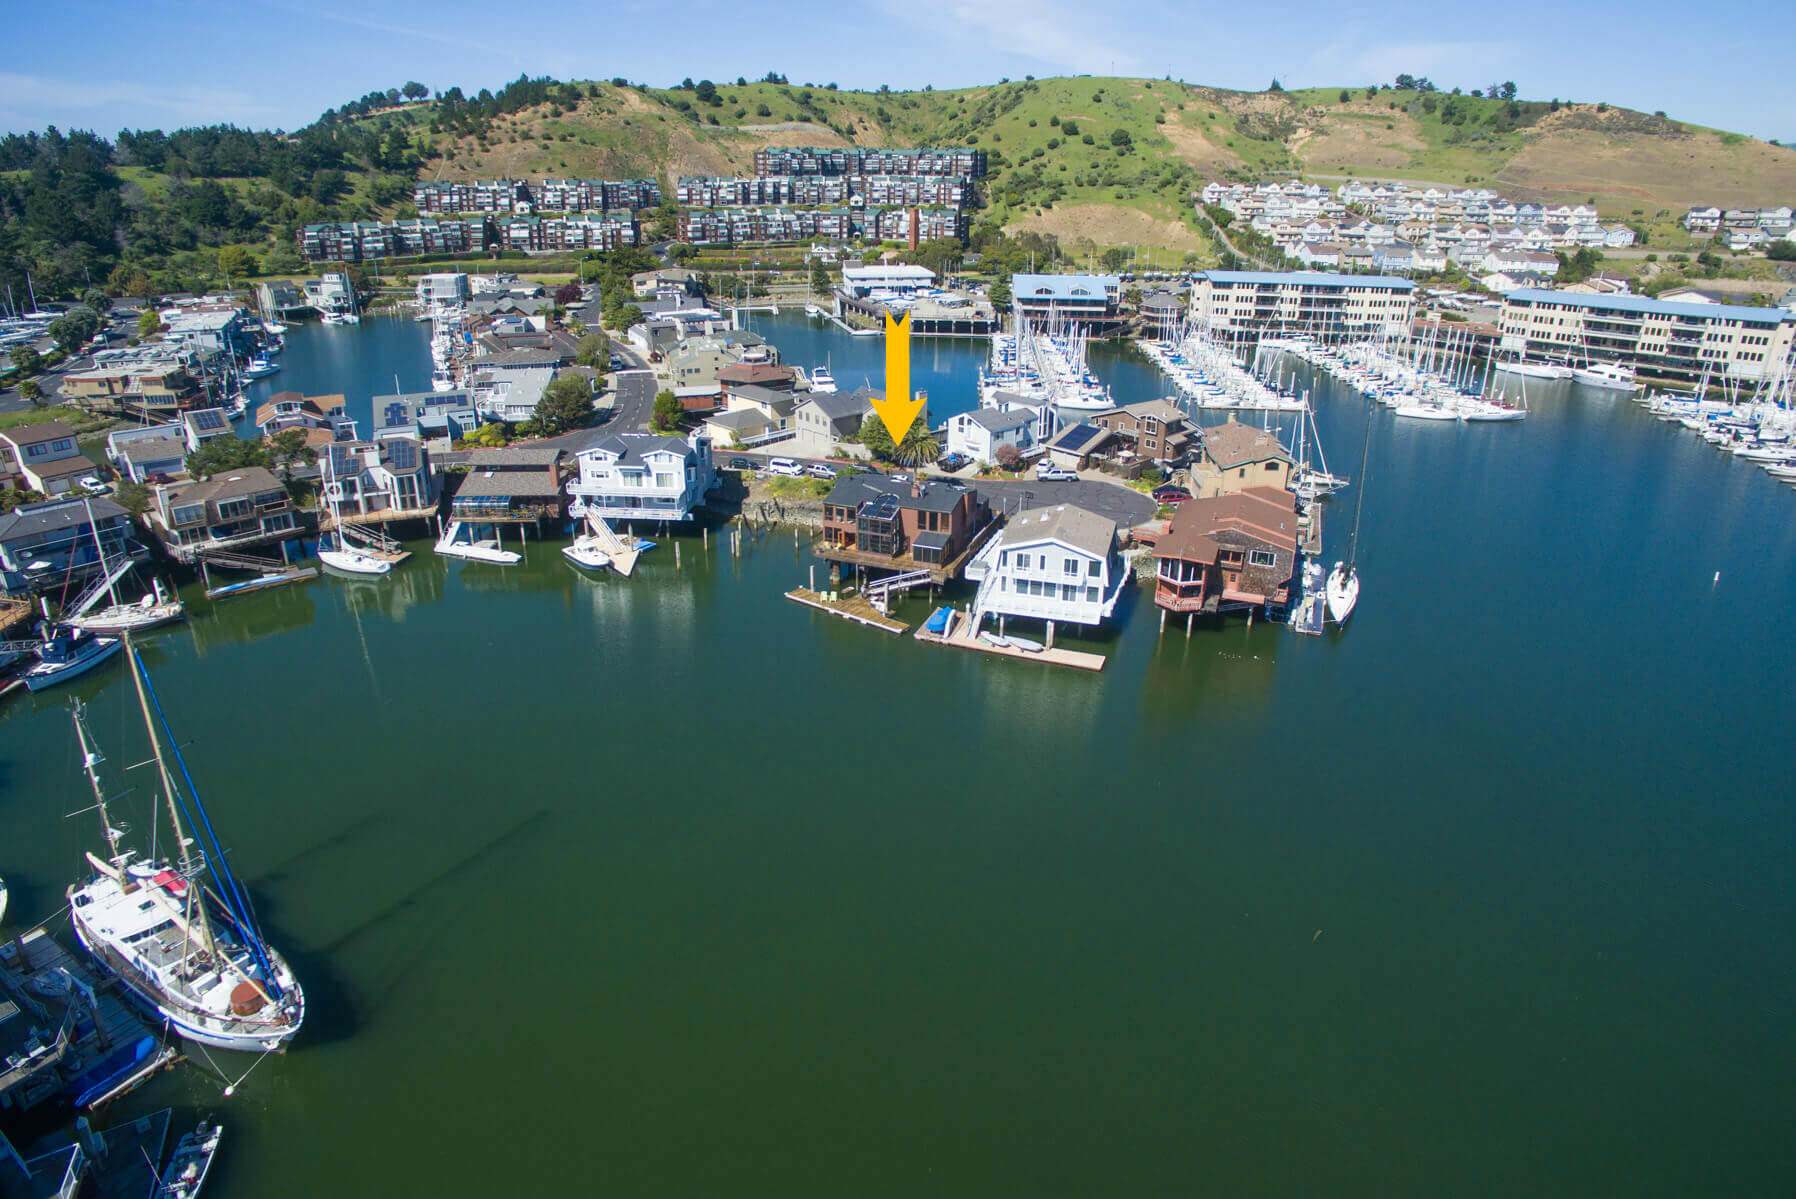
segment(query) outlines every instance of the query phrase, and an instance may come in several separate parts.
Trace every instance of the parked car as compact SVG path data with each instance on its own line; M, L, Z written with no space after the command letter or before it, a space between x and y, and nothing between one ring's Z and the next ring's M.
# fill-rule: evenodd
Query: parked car
M623 369L625 365L625 361L621 356L615 355L611 355L609 359L609 366L611 370L615 371Z
M1164 485L1153 490L1151 494L1156 503L1164 505L1177 504L1192 498L1191 493L1184 488L1174 485Z
M1045 460L1038 463L1035 470L1036 478L1040 481L1076 481L1078 476L1073 472L1060 467Z
M78 486L91 493L98 494L104 494L111 490L110 486L96 475L89 475L78 480Z
M835 468L825 464L812 463L805 466L805 471L813 477L821 479L836 479L838 473Z
M727 464L727 469L742 471L752 471L757 469L754 462L743 457L732 457Z
M765 468L766 472L770 474L794 477L802 477L805 473L803 468L793 460L785 458L775 458L768 461Z
M146 477L146 483L154 485L164 485L172 483L172 478L167 473L159 471L149 473Z
M958 471L968 465L972 461L967 455L955 452L944 455L938 462L939 467L948 471Z

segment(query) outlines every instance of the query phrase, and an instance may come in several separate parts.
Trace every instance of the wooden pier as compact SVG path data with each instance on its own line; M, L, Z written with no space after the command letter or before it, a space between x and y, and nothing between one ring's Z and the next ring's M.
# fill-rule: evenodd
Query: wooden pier
M920 627L914 635L919 641L975 651L1002 657L1071 667L1092 672L1102 671L1107 661L1103 655L1051 647L1030 651L1011 646L994 645L979 638L977 627L967 613L951 610L948 628L943 634L934 634Z
M901 635L909 630L909 626L884 614L861 595L847 595L837 592L816 592L804 586L785 593L787 598L808 607L896 635Z

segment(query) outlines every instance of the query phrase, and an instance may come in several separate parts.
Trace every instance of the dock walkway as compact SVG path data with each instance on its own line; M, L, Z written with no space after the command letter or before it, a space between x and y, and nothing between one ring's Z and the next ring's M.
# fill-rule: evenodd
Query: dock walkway
M1093 672L1102 671L1107 659L1100 654L1049 647L1033 651L1027 651L1011 646L994 645L979 638L977 626L965 613L951 610L947 631L938 635L919 627L914 636L922 642L972 650L997 656L1071 667Z
M871 602L859 595L846 595L835 592L816 592L804 586L785 593L787 598L808 607L896 635L901 635L909 630L909 625L893 619L881 612Z

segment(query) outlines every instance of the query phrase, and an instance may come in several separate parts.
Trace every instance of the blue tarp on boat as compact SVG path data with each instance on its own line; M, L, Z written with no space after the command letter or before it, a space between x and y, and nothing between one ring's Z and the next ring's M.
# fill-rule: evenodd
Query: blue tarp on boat
M924 623L923 628L930 633L940 635L945 634L953 610L948 607L937 608Z

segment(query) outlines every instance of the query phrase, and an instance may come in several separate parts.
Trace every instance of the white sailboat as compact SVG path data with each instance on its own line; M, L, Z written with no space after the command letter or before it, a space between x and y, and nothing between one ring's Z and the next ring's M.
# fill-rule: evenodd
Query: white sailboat
M122 984L124 991L189 1039L220 1049L265 1052L284 1048L301 1027L306 1009L302 990L287 963L262 937L244 891L231 871L181 753L148 683L147 670L127 635L127 655L168 815L176 859L142 858L121 845L122 832L110 819L99 769L104 760L92 741L81 704L72 711L85 774L90 784L108 848L106 860L88 852L91 878L68 889L72 926L85 949ZM188 787L185 793L177 788L168 760L171 755ZM188 837L182 811L196 813L195 838Z
M1373 412L1369 402L1367 410L1367 427L1362 452L1362 464L1357 480L1354 517L1347 558L1336 562L1326 581L1325 596L1330 618L1339 626L1344 625L1356 607L1360 591L1360 582L1356 569L1357 546L1368 479L1369 453Z
M333 521L334 546L322 538L316 556L325 567L336 572L359 577L386 576L392 569L391 561L348 543L344 536L340 505L343 492L341 481L333 477L331 447L326 447L324 458L324 491Z
M101 572L101 580L78 600L64 622L89 633L117 634L129 631L143 631L179 620L184 616L184 604L180 599L164 595L159 578L152 581L152 591L134 603L121 603L116 590L116 583L132 566L128 557L116 570L108 563L92 510L91 500L83 500L93 536ZM108 607L94 611L93 607L102 596L112 600Z

